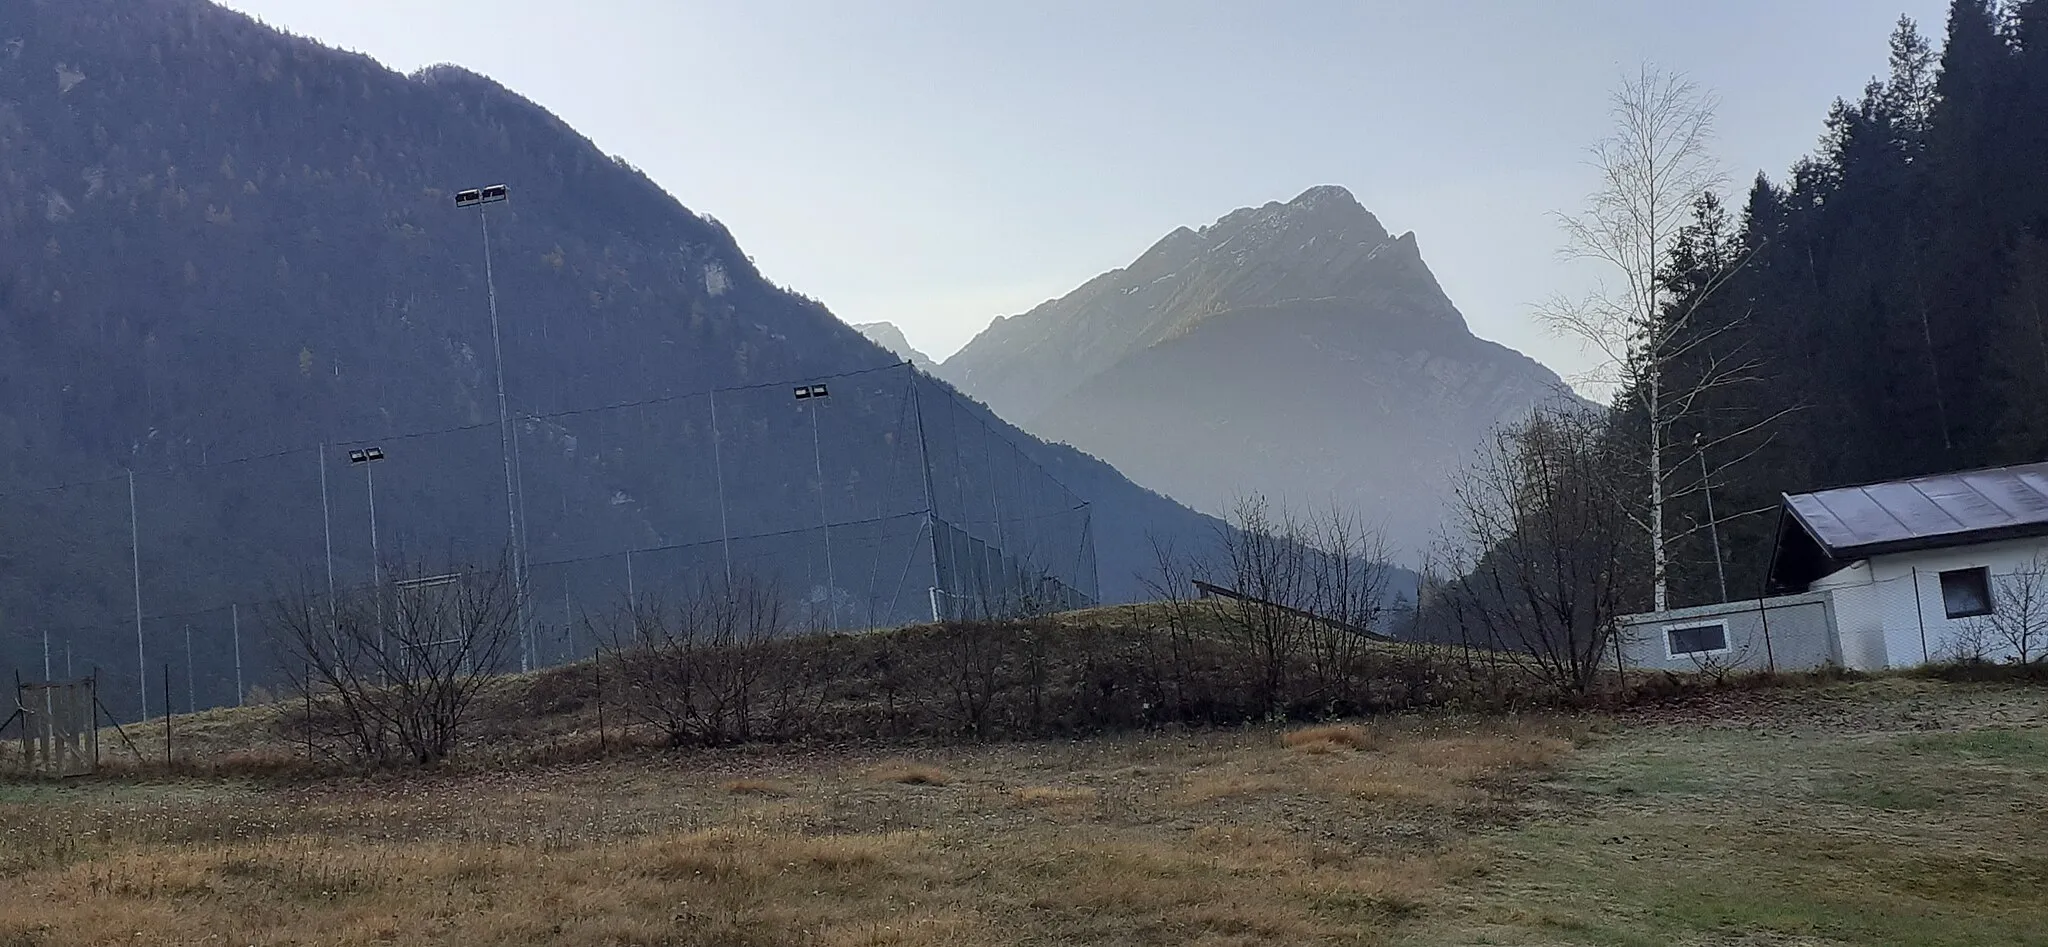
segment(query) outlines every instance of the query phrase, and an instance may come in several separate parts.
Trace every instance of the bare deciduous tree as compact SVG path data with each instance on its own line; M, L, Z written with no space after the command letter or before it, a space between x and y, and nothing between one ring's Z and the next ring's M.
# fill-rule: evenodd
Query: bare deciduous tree
M1454 485L1446 566L1459 577L1435 592L1440 608L1449 608L1461 639L1472 646L1527 654L1551 685L1566 693L1583 694L1593 685L1610 644L1637 557L1639 533L1623 512L1623 484L1602 419L1592 411L1563 409L1536 412L1520 427L1501 430Z
M1316 677L1317 693L1327 708L1355 706L1361 662L1376 635L1380 635L1387 611L1389 550L1382 534L1353 514L1333 505L1308 517L1305 540L1309 578L1308 611L1319 620L1309 623L1306 637L1310 671Z
M1223 634L1238 653L1253 693L1271 716L1284 713L1292 669L1299 656L1309 623L1305 606L1310 604L1311 577L1299 524L1285 508L1276 509L1262 497L1252 496L1238 499L1219 537L1221 577L1240 597L1227 600L1221 608Z
M1992 649L2006 650L2015 663L2028 664L2041 659L2048 648L2048 566L2038 554L2028 563L2010 573L1996 576L1992 584L1992 612L1969 622L1977 627L1975 637L1985 645L1977 649L1979 658Z
M366 763L388 763L402 756L421 765L442 760L453 751L477 694L489 676L501 671L505 653L518 632L519 596L506 558L492 568L430 571L416 567L386 568L389 580L378 586L341 594L331 603L310 592L284 597L267 618L287 678L298 693L316 695L329 705L329 738L343 743L346 754Z
M1198 620L1207 619L1233 653L1247 690L1268 715L1286 715L1291 703L1313 702L1330 711L1353 703L1362 672L1362 660L1383 619L1387 595L1386 548L1381 536L1353 515L1335 507L1304 517L1255 495L1238 499L1217 539L1214 560L1178 566L1161 550L1161 577L1175 585L1201 574L1229 592L1212 603L1189 603L1178 593L1166 596L1170 644L1178 656L1183 652L1181 639ZM1307 692L1296 686L1300 674L1309 676Z
M1200 606L1195 599L1193 586L1195 566L1171 541L1153 535L1150 539L1155 561L1155 573L1144 579L1150 597L1158 607L1164 634L1141 636L1146 653L1142 666L1153 672L1154 680L1148 682L1151 695L1148 705L1170 712L1174 719L1192 718L1191 681L1194 638Z
M1672 426L1708 391L1759 380L1757 358L1721 342L1746 316L1703 327L1696 318L1717 293L1754 255L1756 249L1722 245L1717 234L1695 234L1709 250L1687 264L1699 271L1674 278L1669 267L1674 251L1701 220L1718 222L1719 205L1712 194L1726 178L1711 153L1716 100L1684 77L1645 65L1612 95L1613 131L1591 148L1591 163L1600 177L1587 208L1577 215L1561 215L1567 257L1592 261L1619 278L1581 299L1555 299L1537 313L1554 331L1581 339L1604 359L1595 379L1635 402L1647 421L1647 448L1640 456L1648 495L1636 523L1648 537L1654 607L1663 611L1668 605L1666 504L1682 495L1710 488L1714 473L1703 473L1696 484L1666 461ZM1720 444L1755 433L1776 419L1776 415L1715 433L1700 444L1701 456ZM1684 359L1697 367L1679 379L1670 369ZM1722 469L1747 458L1753 450L1719 464Z

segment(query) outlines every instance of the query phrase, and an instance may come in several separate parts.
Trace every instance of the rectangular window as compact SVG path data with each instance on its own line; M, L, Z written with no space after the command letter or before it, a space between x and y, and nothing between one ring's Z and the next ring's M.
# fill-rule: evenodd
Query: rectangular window
M1716 623L1667 628L1665 631L1669 656L1673 658L1723 653L1729 650L1725 623Z
M1988 567L1973 568L1940 572L1939 577L1946 616L1952 619L1988 615L1994 611L1990 590Z

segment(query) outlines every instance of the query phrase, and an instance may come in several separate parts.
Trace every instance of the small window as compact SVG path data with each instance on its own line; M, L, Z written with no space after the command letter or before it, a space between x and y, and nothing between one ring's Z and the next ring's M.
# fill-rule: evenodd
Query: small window
M1990 592L1988 568L1980 567L1940 572L1939 576L1946 617L1953 619L1989 615L1994 611Z
M1728 651L1726 627L1723 622L1665 629L1669 654L1672 658L1721 653Z

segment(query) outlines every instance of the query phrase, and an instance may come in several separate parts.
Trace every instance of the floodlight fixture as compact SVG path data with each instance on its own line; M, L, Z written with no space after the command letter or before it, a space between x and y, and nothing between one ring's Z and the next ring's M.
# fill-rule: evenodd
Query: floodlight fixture
M795 400L803 400L829 397L829 390L825 384L814 384L812 385L799 385L794 387L793 393Z
M385 459L385 452L379 447L371 447L362 449L353 449L348 452L348 458L351 464L358 465L378 461Z
M507 199L509 189L503 183L480 188L475 188L458 191L453 198L457 208L503 201Z

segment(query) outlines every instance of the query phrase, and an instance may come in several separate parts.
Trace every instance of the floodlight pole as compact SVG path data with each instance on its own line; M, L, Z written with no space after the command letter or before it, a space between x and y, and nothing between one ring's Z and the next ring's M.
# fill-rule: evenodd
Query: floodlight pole
M129 468L126 472L131 519L131 567L133 582L134 619L138 656L138 683L141 711L139 719L147 720L149 713L146 683L146 654L144 645L139 563L139 527L133 470Z
M335 606L335 583L330 504L329 499L327 467L327 445L324 441L319 444L317 454L319 467L323 525L323 534L328 600L330 616L334 614Z
M524 615L525 559L518 514L519 503L514 486L513 459L515 433L509 421L500 325L495 299L494 278L489 241L487 204L503 201L508 196L504 184L459 192L456 196L457 207L476 205L478 210L486 271L487 302L492 333L501 453L508 515L508 540L511 546L516 621L520 630L522 673L532 669L532 648L529 629Z
M720 514L721 544L727 592L730 596L732 585L732 568L730 542L730 531L722 468L721 441L716 402L717 389L713 387L708 397L713 452L715 485Z
M381 583L381 556L377 523L374 487L374 460L366 460L357 462L365 472L369 535L372 561L372 589L376 589Z
M245 699L245 690L243 674L241 641L239 633L239 604L231 604L231 631L233 638L237 692L237 706L243 706Z
M826 587L828 611L828 623L837 628L836 588L835 575L828 516L826 511L825 484L822 472L822 459L817 402L829 397L829 389L823 385L812 385L800 389L799 400L812 402L806 410L810 417L813 436L814 456L814 470L817 478L818 500L826 570Z
M837 628L837 609L836 580L829 524L826 508L826 487L822 472L822 457L819 431L818 408L814 403L810 409L813 432L814 452L814 468L818 483L821 531L827 578L826 588L828 611L828 621L833 628Z
M373 470L375 463L382 461L386 455L380 447L368 447L349 451L348 456L351 464L362 467L365 473L372 562L372 595L376 602L378 649L381 663L385 644L385 628L383 624L382 566L376 517Z

